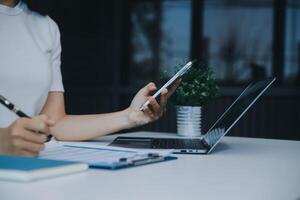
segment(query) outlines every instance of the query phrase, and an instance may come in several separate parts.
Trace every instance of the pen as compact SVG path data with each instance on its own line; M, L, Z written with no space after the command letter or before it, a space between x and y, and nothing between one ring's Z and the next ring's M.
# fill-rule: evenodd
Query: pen
M139 155L141 154L135 155L132 157L123 157L119 159L119 162L122 163L127 163L129 165L133 165L135 166L149 163L163 161L164 159L165 158L157 153L147 153L149 154L145 154Z
M20 117L30 118L29 116L22 111L12 103L4 97L1 94L0 96L0 103L4 105L7 108L13 112ZM51 140L52 136L53 135L48 135L47 142Z

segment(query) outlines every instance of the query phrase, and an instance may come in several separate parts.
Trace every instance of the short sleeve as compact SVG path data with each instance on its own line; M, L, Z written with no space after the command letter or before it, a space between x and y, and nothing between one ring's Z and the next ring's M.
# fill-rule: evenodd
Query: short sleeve
M49 92L64 92L64 89L62 80L61 67L61 51L60 32L58 27L56 23L49 17L50 22L53 41L53 46L51 52L51 59L52 77L52 81Z

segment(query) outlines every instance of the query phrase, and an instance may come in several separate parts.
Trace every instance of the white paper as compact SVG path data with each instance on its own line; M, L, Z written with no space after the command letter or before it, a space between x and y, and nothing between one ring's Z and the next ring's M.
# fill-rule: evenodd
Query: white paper
M72 161L81 162L92 164L101 163L111 163L118 162L122 158L133 158L137 157L142 156L149 153L158 153L163 156L167 156L173 152L170 150L165 151L149 150L140 150L124 148L107 146L91 144L87 144L87 142L59 142L52 140L46 144L45 150L40 153L39 158L58 160Z

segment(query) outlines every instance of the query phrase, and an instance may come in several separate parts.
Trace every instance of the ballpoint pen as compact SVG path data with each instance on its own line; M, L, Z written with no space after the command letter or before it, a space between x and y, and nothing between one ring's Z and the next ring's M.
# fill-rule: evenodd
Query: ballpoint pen
M4 105L7 108L13 112L20 117L23 117L30 118L30 116L26 114L17 107L7 99L1 95L0 96L0 103ZM51 140L52 136L53 135L48 135L47 142Z
M141 154L135 155L132 157L123 157L119 159L119 162L123 163L127 163L129 165L135 165L133 166L141 165L153 162L157 162L162 161L164 160L164 156L160 155L157 153L149 153L145 154Z

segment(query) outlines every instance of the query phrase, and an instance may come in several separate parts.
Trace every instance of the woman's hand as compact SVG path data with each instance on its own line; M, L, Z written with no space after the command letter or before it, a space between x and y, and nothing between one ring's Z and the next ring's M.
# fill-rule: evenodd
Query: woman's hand
M38 155L40 151L44 149L44 144L47 140L47 136L49 135L49 127L54 125L53 121L48 119L47 115L40 115L31 119L27 118L20 118L17 120L7 128L0 128L0 154L9 154L29 156L33 156Z
M129 110L129 120L132 125L132 127L143 125L157 120L166 112L166 106L168 98L171 96L179 85L181 80L179 79L174 83L169 90L165 89L166 90L162 91L159 103L156 100L156 99L151 96L149 96L149 94L157 89L154 83L150 83L140 90L135 96L131 103L130 107L128 108ZM150 104L143 110L145 111L140 111L140 107L148 100L150 100Z

